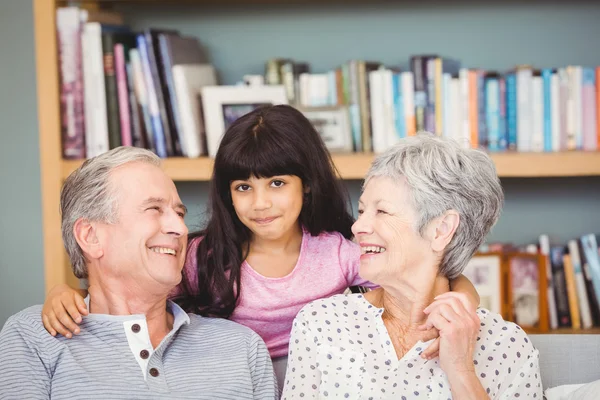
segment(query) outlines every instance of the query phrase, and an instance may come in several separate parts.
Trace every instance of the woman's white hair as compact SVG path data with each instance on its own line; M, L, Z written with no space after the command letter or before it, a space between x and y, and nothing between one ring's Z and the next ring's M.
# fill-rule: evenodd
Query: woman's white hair
M110 175L113 170L127 163L140 162L161 167L161 159L149 150L132 147L119 147L86 161L66 178L61 191L60 202L62 219L61 223L63 243L71 262L73 271L77 278L87 278L88 274L85 256L75 237L74 226L78 219L108 223L116 223L118 212L117 196L110 182Z
M452 209L458 212L460 216L459 225L451 241L446 248L440 266L440 273L451 279L460 275L499 217L504 200L503 191L493 161L484 151L462 147L459 143L449 138L439 137L427 132L421 132L415 136L402 139L399 143L380 155L375 159L366 176L364 186L374 177L384 176L398 181L403 176L410 190L409 195L417 215L416 231L423 235L426 227L433 219Z

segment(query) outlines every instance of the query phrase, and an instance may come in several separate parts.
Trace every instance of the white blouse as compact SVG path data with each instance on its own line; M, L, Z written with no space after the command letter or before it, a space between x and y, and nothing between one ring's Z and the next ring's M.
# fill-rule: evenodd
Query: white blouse
M282 399L410 399L417 398L440 399L451 399L452 395L449 383L437 359L423 360L419 355L433 340L426 342L418 341L399 361L381 316L384 310L373 306L360 293L334 296L309 303L299 313L294 322L290 340L288 364ZM522 329L513 323L504 321L501 316L480 308L477 312L482 323L474 355L475 369L482 385L492 399L523 398L536 398L542 400L542 387L539 369L539 352L533 346Z

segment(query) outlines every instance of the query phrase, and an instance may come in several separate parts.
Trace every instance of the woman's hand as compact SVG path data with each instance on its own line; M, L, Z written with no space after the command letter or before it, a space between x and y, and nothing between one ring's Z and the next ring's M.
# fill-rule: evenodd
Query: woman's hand
M439 350L440 366L449 378L454 375L474 371L473 354L480 325L480 321L474 309L464 294L453 292L449 292L436 297L434 302L423 311L428 315L425 325L421 325L421 329L427 329L436 328L439 332ZM429 348L422 354L430 354Z
M48 294L42 310L42 320L45 328L53 337L59 333L67 338L71 338L73 334L78 334L80 330L77 324L82 322L82 315L88 315L88 311L82 295L76 290L69 287L68 285L62 284L53 288Z

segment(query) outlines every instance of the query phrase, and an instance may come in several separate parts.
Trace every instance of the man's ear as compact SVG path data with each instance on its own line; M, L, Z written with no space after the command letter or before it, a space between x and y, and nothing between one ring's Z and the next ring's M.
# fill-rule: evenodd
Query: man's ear
M82 250L87 256L93 259L97 259L103 256L103 249L98 238L95 224L85 219L81 218L74 223L73 231L75 238Z
M460 217L457 211L453 210L448 210L434 222L435 231L433 233L433 237L431 243L432 249L437 252L441 252L445 249L452 239L460 223Z

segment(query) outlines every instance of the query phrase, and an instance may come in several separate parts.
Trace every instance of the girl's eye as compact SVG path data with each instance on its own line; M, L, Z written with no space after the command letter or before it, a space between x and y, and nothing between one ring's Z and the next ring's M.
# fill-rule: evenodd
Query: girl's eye
M243 185L239 185L236 187L236 191L243 192L244 192L250 189L249 185L247 185L241 184Z
M271 185L274 187L282 187L285 183L283 181L279 180L276 180L272 181Z

